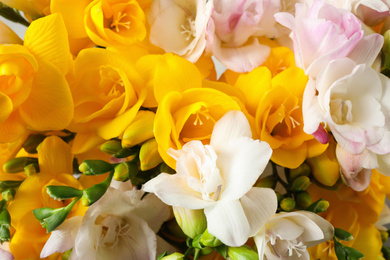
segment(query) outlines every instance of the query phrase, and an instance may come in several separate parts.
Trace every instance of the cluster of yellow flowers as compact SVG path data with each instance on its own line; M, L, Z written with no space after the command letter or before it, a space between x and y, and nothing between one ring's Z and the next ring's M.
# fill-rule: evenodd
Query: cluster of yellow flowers
M86 201L69 198L57 200L47 193L47 186L68 186L83 191L105 181L107 175L80 176L78 169L86 173L84 160L104 161L113 165L123 165L127 162L135 162L139 169L132 184L139 187L157 173L176 169L176 160L167 153L169 147L177 150L190 141L197 140L208 145L215 123L229 110L243 111L253 132L252 138L267 142L273 150L271 160L274 165L296 170L310 178L311 183L307 190L312 200L325 199L331 206L321 215L335 226L351 233L355 239L345 244L360 251L369 259L384 259L381 252L383 236L376 226L385 203L386 195L390 193L390 179L373 171L370 187L360 193L342 184L335 154L335 143L322 144L303 131L302 99L305 87L309 79L301 68L296 67L293 52L271 40L264 41L271 48L270 55L262 65L245 74L227 70L218 78L211 56L205 53L194 63L172 53L167 53L149 41L150 28L146 16L152 0L59 0L19 1L0 1L22 11L31 22L22 41L10 29L3 26L0 33L0 186L2 193L2 212L9 212L8 235L2 232L3 224L0 220L0 240L9 242L2 244L3 249L11 252L15 259L37 259L50 235L32 211L41 208L61 208L73 204L65 218L84 215L89 205ZM332 241L328 241L308 250L314 259L337 259ZM118 166L114 174L114 180L124 181L132 178L126 170L122 176ZM56 253L47 259L61 259L62 254ZM310 168L309 174L304 172L305 166ZM124 156L114 156L123 151Z

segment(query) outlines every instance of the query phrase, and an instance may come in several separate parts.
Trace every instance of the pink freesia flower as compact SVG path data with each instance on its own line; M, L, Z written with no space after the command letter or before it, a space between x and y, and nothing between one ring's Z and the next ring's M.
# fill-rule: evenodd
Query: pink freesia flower
M357 17L347 10L337 8L319 0L314 2L310 9L306 5L298 3L295 7L295 17L288 13L279 13L275 15L276 21L292 30L292 36L294 44L294 50L296 61L296 65L304 69L306 74L312 77L316 77L319 72L332 60L345 57L349 55L363 37L364 33L361 27L361 23Z
M319 73L316 80L310 79L305 89L302 108L304 120L304 131L309 134L313 134L318 130L318 126L323 122L330 129L338 144L336 153L345 179L354 190L363 190L369 185L371 169L377 169L380 173L388 175L390 171L390 103L390 80L386 77L365 64L359 64L348 58L333 60Z
M259 43L257 36L275 37L278 33L275 25L276 23L273 15L280 10L280 1L272 0L231 0L227 1L223 0L214 0L214 10L208 28L208 48L213 54L223 65L232 70L238 72L245 72L250 71L254 68L260 66L267 58L270 52L270 48Z

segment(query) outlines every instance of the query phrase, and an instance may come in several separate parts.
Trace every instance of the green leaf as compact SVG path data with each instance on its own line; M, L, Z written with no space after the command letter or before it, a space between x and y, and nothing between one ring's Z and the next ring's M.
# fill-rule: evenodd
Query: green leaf
M390 247L383 245L382 249L381 250L382 254L383 252L383 257L387 260L389 260L390 258Z
M66 186L48 186L46 187L48 195L51 197L56 200L61 200L68 199L76 197L80 197L83 195L83 191L72 187Z
M344 246L334 238L334 246L336 255L338 259L339 260L347 260L347 255L344 249Z
M13 22L23 24L21 25L29 26L29 24L21 15L18 10L11 8L4 4L5 3L0 2L0 16L2 16L7 19Z
M221 245L215 248L217 252L221 254L222 255L224 259L226 259L228 255L228 247L225 245Z
M8 228L10 228L11 224L11 217L8 211L4 206L0 214L0 225L5 226Z
M168 255L169 255L167 251L165 251L165 252L158 256L157 260L160 260L164 257Z
M10 233L9 228L5 227L7 226L1 225L0 226L0 241L1 243L9 241L11 238L11 237Z
M336 238L340 239L338 240L350 241L354 239L351 233L348 232L344 230L339 228L335 228L334 231L335 229L335 234L334 234Z
M344 245L344 249L347 254L347 259L350 260L358 260L364 257L364 255L357 250L353 248L345 246Z
M91 205L101 198L105 193L110 185L111 181L113 177L114 171L111 171L108 177L102 182L98 184L96 184L89 188L84 190L83 193L82 200L82 204L85 206L89 206Z

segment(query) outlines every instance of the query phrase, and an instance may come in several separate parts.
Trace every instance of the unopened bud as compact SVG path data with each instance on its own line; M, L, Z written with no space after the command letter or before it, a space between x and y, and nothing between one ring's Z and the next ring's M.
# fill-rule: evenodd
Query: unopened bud
M305 176L300 176L295 179L294 180L291 185L291 190L296 192L297 191L302 191L306 190L309 185L310 185L310 181L309 177Z
M110 140L101 145L100 150L105 153L110 155L114 155L115 154L122 149L122 148L121 144L119 140Z
M140 167L142 171L146 171L155 167L161 163L163 161L158 151L157 144L156 140L153 138L144 143L141 147L139 155L140 161Z
M155 115L152 111L140 110L136 116L133 121L124 132L122 140L122 147L126 148L131 147L144 142L154 137L153 130L154 121Z
M340 240L346 241L350 241L354 239L351 233L350 233L345 230L339 228L335 228L334 231L334 233L335 237L339 239Z
M9 189L2 191L2 193L1 194L3 199L8 202L9 201L13 200L16 192L15 189Z
M385 243L386 243L389 237L389 233L386 231L380 231L381 237L382 242Z
M119 181L126 181L135 177L138 172L138 166L136 163L132 162L123 162L115 166L114 175L114 180Z
M24 171L27 177L28 175L28 177L36 174L39 170L39 168L37 164L30 164L24 167Z
M205 246L208 247L216 247L222 245L223 243L213 235L209 233L207 229L203 232L203 233L200 238L200 243Z
M19 158L14 158L4 163L3 167L3 171L7 173L16 173L23 172L25 167L28 165L33 164L39 165L38 164L38 160L37 158L27 157L17 157Z
M7 226L1 225L0 226L0 242L3 243L1 242L6 242L10 241L11 237L10 233L9 228L5 227Z
M275 195L276 193L278 203L280 203L284 198L284 196L278 192L275 192Z
M161 259L159 256L158 260L182 260L186 258L184 258L185 256L183 254L176 252L170 255L163 256Z
M312 203L312 198L310 194L306 191L303 191L296 194L295 199L297 206L300 209L305 209L309 207Z
M135 147L131 148L123 148L120 150L115 154L114 153L114 157L119 158L127 158L128 161L134 161L138 156L139 152L139 148L138 147Z
M115 167L111 164L105 161L101 160L85 160L80 164L79 169L79 171L86 175L99 175L104 174L113 170L114 168Z
M256 187L269 188L274 189L276 186L276 182L277 184L276 178L273 176L268 176L263 178L262 178L257 182Z
M318 156L311 158L307 159L307 163L311 166L312 174L317 181L326 186L334 186L338 180L340 176L339 164L338 163L335 152L336 146L334 142L329 142L329 145L325 152Z
M323 212L327 210L330 204L329 203L329 202L323 199L320 199L318 200L309 206L306 210L315 213L319 213Z
M228 255L231 260L243 260L241 259L250 260L258 260L259 258L259 257L256 251L249 247L245 245L244 246L236 247L229 247L228 250Z
M173 207L173 212L175 217L178 224L186 235L191 238L195 238L197 236L201 234L205 231L207 227L207 223L205 215L203 211L204 210L193 210L180 207Z
M291 181L295 179L300 176L309 176L311 171L310 167L306 163L302 163L300 166L294 169L290 169L289 176L289 180Z
M33 154L37 153L36 147L46 138L46 136L41 134L31 134L33 135L29 135L25 142L24 142L22 146L25 150L28 153Z
M166 163L162 162L159 167L160 172L169 173L167 174L172 174L176 173L174 169L170 168Z
M110 185L113 175L113 170L104 181L100 183L96 184L91 187L84 190L83 193L82 200L82 204L85 206L89 206L91 205L101 198L105 193Z
M280 208L284 211L289 212L294 210L296 205L296 203L294 199L289 197L285 198L280 202Z

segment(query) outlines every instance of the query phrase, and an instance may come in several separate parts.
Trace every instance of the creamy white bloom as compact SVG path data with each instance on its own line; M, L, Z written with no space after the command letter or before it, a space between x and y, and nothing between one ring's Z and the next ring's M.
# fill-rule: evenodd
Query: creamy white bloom
M192 62L196 62L202 54L206 45L206 28L212 12L213 4L213 0L157 0L152 2L148 17L149 23L151 27L150 32L150 39L151 43L162 48L167 52L171 52L183 57Z
M314 246L330 239L333 237L334 228L330 223L321 217L311 212L305 211L297 211L288 213L283 212L276 214L266 222L258 234L254 237L256 245L258 249L260 260L264 260L264 256L268 260L276 260L280 259L284 260L291 259L309 260L310 258L307 248Z
M390 96L390 80L386 77L365 64L357 64L351 59L345 58L332 61L318 76L316 80L310 79L304 92L303 103L304 131L309 134L315 133L322 122L329 127L338 144L336 153L345 178L352 188L359 190L365 189L369 183L370 170L375 168L383 174L389 174L390 164L390 105L388 101Z
M170 154L177 160L176 168L177 174L171 175L162 173L144 185L144 190L155 193L162 201L169 205L191 209L203 209L206 216L208 231L229 246L239 246L245 243L248 237L255 235L268 218L275 213L277 206L276 195L272 189L252 187L263 171L270 158L272 151L267 143L253 140L249 124L244 114L239 111L229 111L215 124L211 138L210 145L204 145L199 141L191 141L185 144L181 150L169 150Z
M148 194L141 200L145 192L138 190L120 190L110 187L101 199L89 207L84 217L80 216L74 217L66 221L54 231L45 245L41 253L41 257L46 257L56 252L64 252L73 247L70 259L94 260L97 259L111 259L115 254L115 259L156 259L157 252L161 253L167 250L172 250L171 246L156 235L163 222L169 218L170 214L169 207L164 204L153 194ZM157 247L164 247L160 249Z

